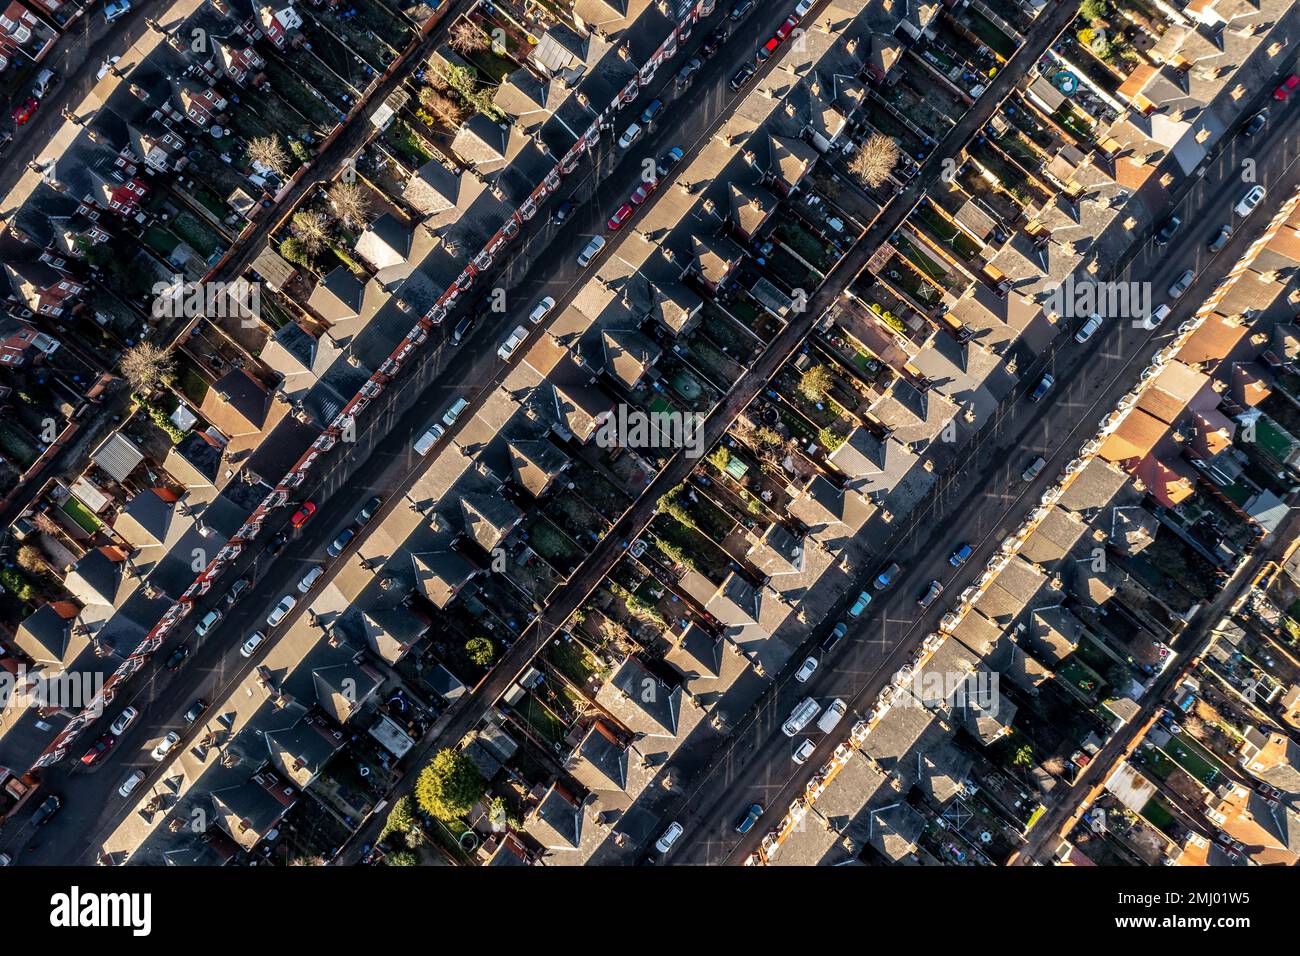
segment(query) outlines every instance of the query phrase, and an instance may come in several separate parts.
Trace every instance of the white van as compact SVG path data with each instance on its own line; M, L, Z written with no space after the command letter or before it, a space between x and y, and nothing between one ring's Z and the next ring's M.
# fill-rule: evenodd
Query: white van
M800 702L783 725L782 729L786 736L792 738L802 731L815 716L820 712L821 708L813 698L809 697Z
M446 432L440 424L435 424L413 443L413 449L416 453L422 456L427 453Z
M498 350L498 356L504 361L508 361L523 341L525 341L528 335L527 328L518 325Z
M846 701L836 698L828 707L818 720L818 729L825 733L830 733L837 725L847 711Z

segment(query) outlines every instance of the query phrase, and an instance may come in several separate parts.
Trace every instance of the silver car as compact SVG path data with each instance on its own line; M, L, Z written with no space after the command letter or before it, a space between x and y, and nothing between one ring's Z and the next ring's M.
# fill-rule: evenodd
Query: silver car
M1195 269L1187 269L1178 277L1168 291L1170 299L1177 299L1189 289L1196 277Z

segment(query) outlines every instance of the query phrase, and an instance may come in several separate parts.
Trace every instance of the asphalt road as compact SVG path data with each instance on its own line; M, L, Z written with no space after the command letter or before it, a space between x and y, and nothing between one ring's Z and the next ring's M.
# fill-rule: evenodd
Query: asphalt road
M674 145L685 148L688 159L705 144L736 98L725 84L741 63L751 58L761 36L770 35L789 11L754 12L734 30L731 39L697 74L691 88L678 98L669 94L677 69L691 54L680 52L669 68L661 68L668 111L636 147L622 155L605 142L600 176L589 167L565 186L579 195L595 181L595 194L561 227L534 219L531 240L546 252L517 281L505 313L485 312L460 347L445 341L457 318L449 316L408 372L389 390L414 389L419 401L407 411L382 415L368 427L385 436L364 448L345 449L318 469L303 492L320 506L316 516L297 532L277 559L254 547L223 578L220 593L241 576L255 575L255 585L209 636L199 641L188 632L167 642L101 719L78 738L65 760L41 772L44 787L64 797L64 809L36 834L25 819L12 822L0 836L0 846L22 863L93 864L99 845L127 811L127 803L115 791L136 767L150 773L139 792L155 784L160 769L148 753L168 730L182 731L181 715L197 697L216 702L259 662L270 642L250 661L239 656L238 647L253 629L266 630L263 619L282 595L292 592L309 565L325 561L324 548L372 494L385 496L385 506L368 527L375 528L392 507L407 507L402 497L426 462L411 451L411 441L439 417L455 394L472 400L460 419L463 424L504 377L505 365L495 356L498 345L543 294L558 300L552 316L560 314L592 270L578 270L576 256L592 234L605 233L604 222L641 181L642 158L657 157ZM99 766L86 770L77 760L127 703L138 707L143 715ZM174 674L163 668L167 655L181 641L191 645L191 658ZM692 32L690 52L725 16L721 2L716 13ZM264 529L265 540L286 525L291 509L281 509ZM355 560L356 540L316 585L323 589L343 560ZM310 602L302 601L277 631L284 632ZM190 614L196 623L207 610L207 603ZM638 111L653 95L644 92L637 105Z
M1300 137L1296 136L1297 106L1276 104L1269 127L1252 141L1234 136L1176 208L1185 224L1168 247L1158 247L1149 239L1115 281L1150 282L1153 303L1163 302L1174 279L1187 268L1196 268L1200 276L1159 328L1151 332L1128 321L1111 320L1084 346L1063 333L1019 388L1008 397L965 455L966 467L953 476L943 476L924 512L912 519L910 532L888 556L905 568L900 581L884 596L877 594L866 615L850 627L849 636L804 685L791 682L798 655L745 723L691 786L675 817L687 830L667 861L674 864L741 864L844 736L812 734L818 749L803 767L790 759L801 738L789 739L779 729L793 706L806 695L824 704L838 697L850 702L851 714L840 726L851 726L853 713L866 709L951 605L949 601L978 576L1003 539L1038 502L1041 493L1134 382L1155 351L1163 347L1267 223L1273 207L1300 182ZM1244 225L1231 210L1250 186L1241 179L1242 159L1255 158L1258 180L1272 195ZM756 801L769 810L743 839L731 829L744 807ZM923 613L915 600L933 578L944 583L945 597ZM1035 405L1023 397L1045 371L1058 383L1046 399ZM1233 223L1237 232L1223 250L1211 254L1205 246L1224 223ZM946 558L964 542L976 552L961 570L953 570ZM1023 483L1020 472L1039 454L1049 462L1035 482ZM859 587L865 587L878 568L864 569ZM828 617L818 636L835 624ZM1081 320L1066 322L1071 333Z

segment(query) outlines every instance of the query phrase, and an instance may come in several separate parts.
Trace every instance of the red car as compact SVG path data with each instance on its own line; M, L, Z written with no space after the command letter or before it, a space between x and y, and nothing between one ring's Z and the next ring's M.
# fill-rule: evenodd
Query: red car
M657 180L645 182L635 190L630 199L631 204L638 207L644 203L657 188Z
M629 220L634 211L632 205L625 203L610 217L607 223L608 230L616 231Z
M793 28L797 25L798 21L796 17L790 15L778 29L775 36L779 40L783 40L789 35Z
M317 507L312 501L306 501L294 514L291 519L291 525L296 528L302 527L312 516L317 511Z
M106 733L100 737L84 755L81 759L81 763L86 766L92 766L100 761L114 746L116 739L112 734Z
M1287 99L1288 95L1300 84L1300 75L1292 74L1274 91L1273 98L1280 101Z
M17 125L22 125L29 121L32 116L37 109L39 104L38 100L32 97L28 97L11 111L11 117Z
M774 36L768 40L762 48L761 47L756 56L756 60L760 63L765 62L774 53L781 43L781 39Z

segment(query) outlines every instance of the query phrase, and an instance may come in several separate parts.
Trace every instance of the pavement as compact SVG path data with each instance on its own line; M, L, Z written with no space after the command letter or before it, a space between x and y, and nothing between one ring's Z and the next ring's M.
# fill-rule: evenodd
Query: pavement
M1208 253L1207 244L1222 224L1234 221L1232 208L1250 186L1241 181L1242 159L1255 157L1259 181L1279 200L1300 184L1300 137L1296 137L1297 108L1274 110L1269 128L1253 141L1231 136L1175 207L1186 225L1168 246L1158 247L1146 237L1115 281L1151 282L1153 303L1166 300L1165 291L1185 268L1195 268L1200 276L1160 327L1151 332L1129 321L1110 321L1085 346L1062 334L964 451L965 468L937 482L939 488L889 555L904 567L904 575L886 597L877 596L865 616L851 626L849 636L806 684L792 685L790 672L779 675L757 709L717 754L706 772L690 784L674 815L687 831L667 860L674 864L739 864L749 855L843 737L820 735L814 755L801 767L790 758L797 743L778 731L795 702L810 695L824 704L837 697L850 702L849 727L856 712L868 706L950 607L943 599L926 613L917 608L916 597L931 579L942 581L946 594L957 595L978 576L1003 539L1039 501L1040 495L1146 366L1266 225L1272 213L1267 200L1218 254ZM738 813L754 801L769 809L762 820L742 839L731 830ZM1029 403L1022 395L1047 371L1058 383L1041 403ZM956 572L946 559L962 542L972 544L976 554ZM1020 472L1039 454L1049 462L1035 482L1025 484ZM865 587L875 568L867 568L858 587ZM818 638L835 623L828 617Z
M149 787L160 770L147 753L168 730L183 731L181 715L197 697L216 702L256 665L266 648L249 661L239 656L238 647L253 629L265 629L264 618L281 596L292 591L308 565L325 561L324 549L371 495L383 495L386 503L368 527L377 528L390 509L407 506L402 497L428 462L411 452L411 441L437 419L454 394L471 399L460 420L464 424L503 379L506 368L496 355L497 346L537 299L547 293L558 300L552 316L560 315L592 270L578 270L576 256L592 234L605 233L604 222L641 181L642 157L657 157L676 144L693 156L728 114L735 98L725 81L787 14L774 10L770 14L757 11L738 27L730 41L699 72L690 90L677 101L669 94L676 69L662 71L669 108L663 119L614 167L603 163L599 176L590 168L566 184L580 200L588 189L595 193L562 228L535 218L528 240L538 255L508 294L522 304L503 313L484 312L462 345L452 346L446 341L456 317L450 315L406 373L388 389L354 443L343 443L319 464L301 493L319 504L317 514L299 531L287 527L291 509L279 509L263 528L267 540L283 527L292 537L281 556L273 559L261 549L251 549L222 577L226 584L251 573L256 584L210 635L199 641L188 630L168 641L132 681L102 719L79 736L66 760L42 771L42 785L64 797L64 809L41 829L36 850L24 852L35 836L25 819L13 821L0 836L0 848L14 855L16 862L36 864L92 864L99 845L128 809L116 791L122 780L137 767L150 775L140 788ZM119 745L95 768L84 769L77 759L126 703L141 709L141 717ZM177 673L167 672L162 662L181 641L191 644L191 657ZM329 568L316 587L322 590L357 549L359 538ZM573 608L600 578L569 583ZM696 28L692 39L698 43L726 14L720 11ZM302 601L277 631L283 633L310 602ZM512 656L494 669L493 674L515 667ZM196 623L208 609L205 603L189 615ZM406 763L415 766L427 747ZM335 159L352 154L341 148Z

